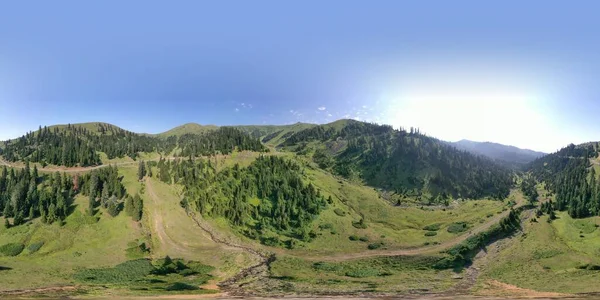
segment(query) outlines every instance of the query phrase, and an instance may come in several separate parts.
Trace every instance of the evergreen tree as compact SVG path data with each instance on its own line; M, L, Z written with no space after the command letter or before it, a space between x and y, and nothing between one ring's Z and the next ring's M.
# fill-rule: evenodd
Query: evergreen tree
M149 163L148 161L147 166L146 168L148 177L152 177L153 176L152 172L152 168L150 164L150 161Z
M124 208L125 206L125 211L128 216L133 216L134 208L133 198L129 195L127 195L125 199Z
M146 174L146 169L145 165L143 161L140 161L138 167L138 179L139 181L143 180L143 179Z
M143 202L139 194L137 194L134 196L133 203L133 210L132 217L134 221L140 221L142 217L143 211Z

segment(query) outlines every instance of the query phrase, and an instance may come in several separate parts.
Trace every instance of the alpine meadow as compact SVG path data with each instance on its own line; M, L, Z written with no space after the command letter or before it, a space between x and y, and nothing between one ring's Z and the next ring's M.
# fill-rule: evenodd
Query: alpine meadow
M501 293L494 283L514 284L515 274L485 256L503 256L502 248L521 247L531 239L542 238L548 226L559 226L554 232L579 245L582 252L557 265L551 264L535 277L542 281L553 272L567 273L575 279L586 272L595 272L594 246L600 189L597 168L598 144L571 145L555 153L529 161L524 170L515 169L512 161L503 165L491 158L462 150L412 129L408 130L352 120L341 120L324 125L302 124L275 126L255 126L207 127L189 124L158 135L137 134L106 123L72 124L44 127L3 143L0 177L0 209L4 226L0 231L0 280L4 296L30 295L75 296L92 295L147 296L167 294L206 294L250 296L354 294L422 293L448 295ZM541 263L568 252L538 249L532 253ZM538 291L569 292L535 282L527 285ZM493 267L475 276L470 275L483 260ZM497 252L485 252L486 248L496 245ZM28 282L18 279L28 275ZM595 292L590 285L585 292Z
M593 299L600 297L600 86L595 78L600 78L600 2L502 1L288 1L32 1L5 1L0 8L0 299L412 299L416 300Z

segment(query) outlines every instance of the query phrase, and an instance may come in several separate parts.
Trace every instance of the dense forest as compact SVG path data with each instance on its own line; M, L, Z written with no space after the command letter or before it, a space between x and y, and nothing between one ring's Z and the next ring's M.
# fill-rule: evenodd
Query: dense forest
M280 245L279 235L289 236L286 246L293 247L296 240L309 241L312 237L309 224L328 203L318 190L311 183L305 184L302 178L302 168L292 161L274 156L260 156L248 167L242 168L236 165L218 172L209 160L190 160L158 161L158 178L168 183L175 182L184 184L184 198L181 203L186 208L195 210L204 215L216 217L225 217L236 228L246 235L268 245Z
M13 225L19 225L23 223L27 220L31 220L37 217L41 217L44 223L51 223L62 220L68 215L70 205L74 195L77 191L72 178L66 174L57 173L40 176L36 167L32 169L26 163L25 168L16 170L11 168L2 167L0 174L0 211L5 218L6 226L10 226L7 218L13 217Z
M12 141L7 141L2 153L4 159L12 162L28 160L32 162L39 162L43 165L50 164L70 167L75 166L92 166L101 164L99 152L105 153L108 159L119 158L127 156L135 160L141 152L158 152L167 156L179 145L181 156L191 156L212 155L216 153L229 154L237 147L238 150L265 151L264 147L259 140L235 128L229 127L224 127L201 134L186 134L179 137L173 136L162 138L133 133L108 124L97 123L94 130L89 129L83 126L71 125L50 128L44 127L35 132L30 132Z
M307 153L311 145L316 148L312 158L321 167L348 178L358 178L372 186L384 188L402 194L427 192L438 198L450 197L477 198L485 197L500 198L506 197L513 182L511 172L497 165L489 159L459 150L438 140L422 134L417 129L405 130L396 130L389 126L346 120L341 129L331 124L310 128L292 135L279 146L290 147L301 154ZM325 148L319 146L325 144Z
M598 156L598 143L589 143L577 146L572 144L556 152L538 159L534 161L529 165L527 170L540 182L544 182L547 190L556 196L555 202L549 204L551 208L562 211L566 210L571 217L578 218L586 217L596 215L600 215L600 181L593 166L589 160ZM545 210L550 209L546 206Z
M178 140L178 145L181 150L179 155L184 157L212 155L216 153L228 154L236 149L241 151L245 150L262 152L267 150L259 140L238 129L231 127L220 127L219 129L201 134L192 134L190 133L182 135Z
M57 221L62 221L69 215L74 197L79 193L89 196L88 214L94 215L96 207L101 206L107 210L110 215L115 216L122 210L125 197L129 197L119 177L117 168L112 166L94 170L83 175L78 175L71 176L65 173L55 173L40 175L36 167L30 168L28 162L23 169L17 169L2 167L0 174L0 215L7 217L5 226L24 224L25 221L40 217L42 222L50 224ZM13 218L13 224L8 224L8 218Z
M70 125L61 128L57 127L52 128L44 127L35 132L30 132L19 138L7 142L2 154L6 160L14 162L27 159L32 162L39 162L45 164L62 165L70 167L78 165L83 166L97 165L101 164L100 158L97 152L104 152L109 159L128 156L135 159L139 152L170 152L175 146L174 139L159 139L130 132L108 124L98 123L95 130L90 130L86 127Z

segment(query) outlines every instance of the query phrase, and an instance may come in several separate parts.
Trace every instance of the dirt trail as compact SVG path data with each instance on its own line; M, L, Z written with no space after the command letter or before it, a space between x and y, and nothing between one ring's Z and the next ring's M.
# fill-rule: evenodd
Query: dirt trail
M267 276L268 268L269 264L275 260L275 255L270 253L264 253L249 247L241 245L221 236L205 221L201 217L190 211L186 211L188 215L196 224L200 229L207 233L212 241L223 246L244 251L258 258L259 263L244 269L232 277L218 284L219 287L234 293L236 288L240 287L242 282L251 277L255 277L259 278ZM168 236L164 229L164 225L161 214L156 212L153 216L154 221L152 222L155 230L161 243L169 243L181 251L187 251L185 243L179 243ZM152 201L157 204L160 201L154 190L150 179L146 177L146 189Z
M410 256L437 253L459 244L470 237L480 233L488 229L492 226L500 222L501 218L507 217L511 210L507 210L491 218L486 222L479 226L470 230L468 234L461 235L436 245L425 246L405 249L389 250L365 250L361 252L342 254L337 254L313 256L301 256L305 259L324 261L340 261L364 258L387 256ZM521 201L514 207L517 208L525 204Z
M175 240L168 235L165 230L165 225L162 216L159 211L152 211L151 214L153 222L152 221L152 226L161 244L169 243L173 247L180 251L185 253L185 252L189 251L185 242ZM148 194L151 201L154 202L154 206L157 206L159 201L160 201L153 188L149 179L146 179L146 190Z

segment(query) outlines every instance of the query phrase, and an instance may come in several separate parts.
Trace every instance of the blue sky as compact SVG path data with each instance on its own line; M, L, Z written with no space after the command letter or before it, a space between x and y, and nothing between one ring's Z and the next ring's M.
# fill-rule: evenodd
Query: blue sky
M187 122L222 125L243 124L285 124L299 121L321 123L343 118L353 118L407 127L414 126L431 135L448 140L468 139L497 142L544 151L553 151L570 142L576 143L600 139L600 83L600 44L598 6L595 2L499 1L492 5L487 1L336 1L178 1L171 2L130 1L15 1L0 4L0 139L12 138L43 125L97 121L109 122L133 131L156 133Z

